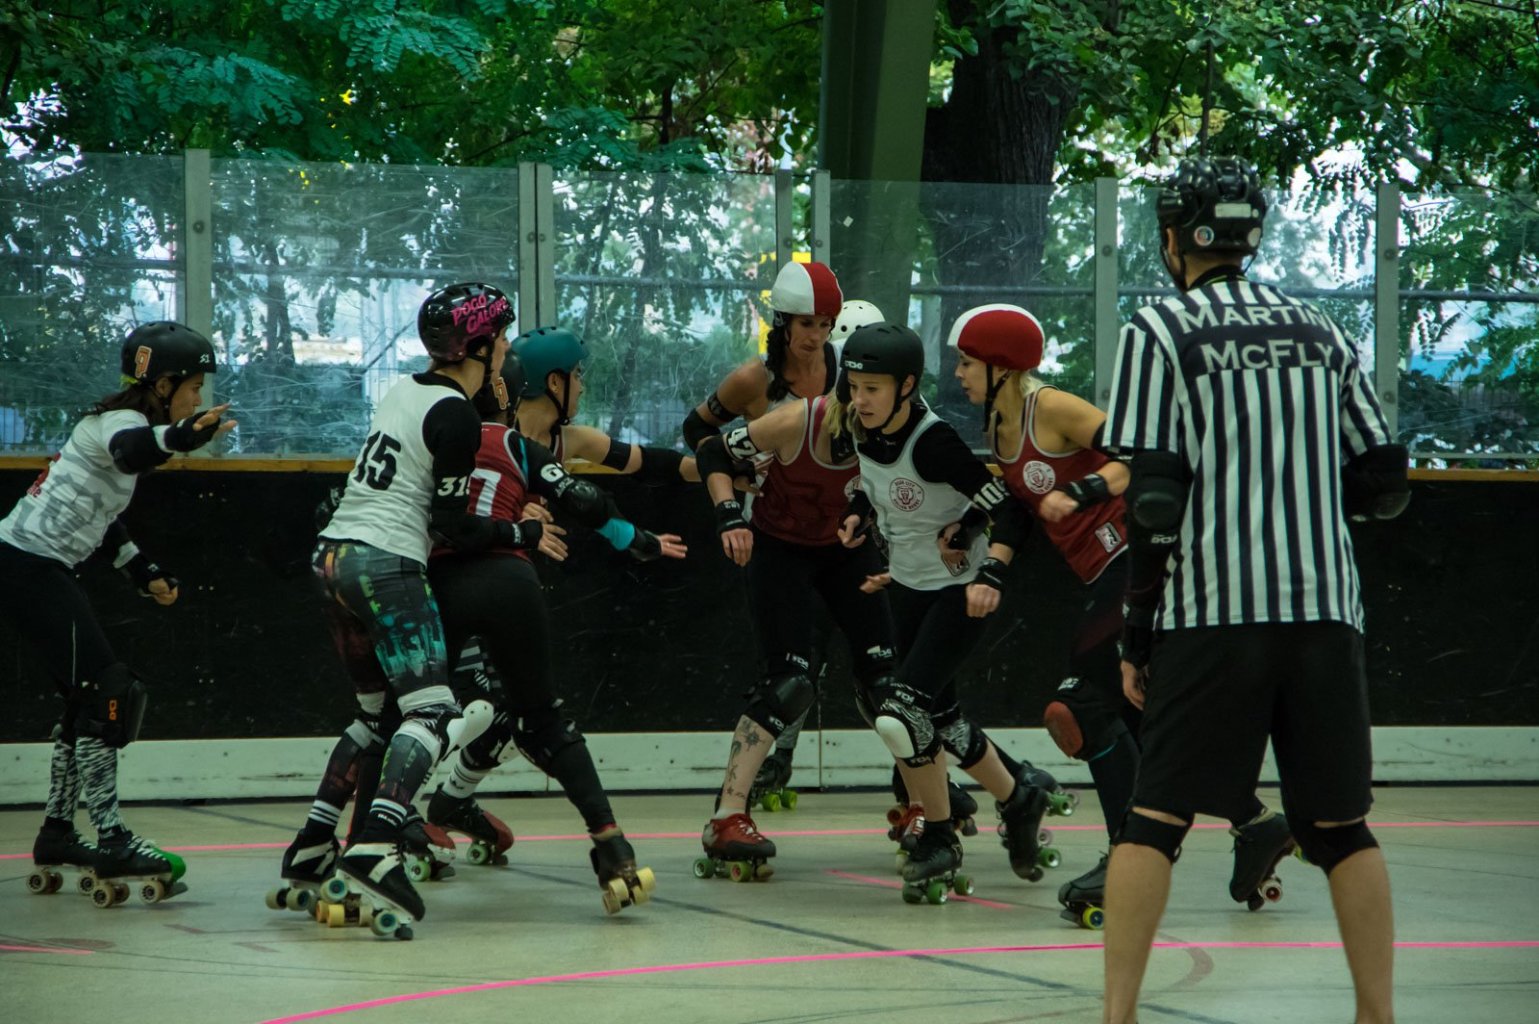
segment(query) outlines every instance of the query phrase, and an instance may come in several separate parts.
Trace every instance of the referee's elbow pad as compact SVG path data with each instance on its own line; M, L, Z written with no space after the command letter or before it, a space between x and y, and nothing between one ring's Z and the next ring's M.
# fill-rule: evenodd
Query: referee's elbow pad
M1137 538L1165 544L1173 543L1184 519L1189 489L1185 463L1181 456L1167 452L1149 451L1137 453L1132 459L1130 469L1131 479L1125 496L1130 520L1130 533Z
M1410 500L1408 476L1408 451L1402 444L1373 446L1347 463L1342 470L1343 507L1347 516L1354 521L1393 519L1403 512Z

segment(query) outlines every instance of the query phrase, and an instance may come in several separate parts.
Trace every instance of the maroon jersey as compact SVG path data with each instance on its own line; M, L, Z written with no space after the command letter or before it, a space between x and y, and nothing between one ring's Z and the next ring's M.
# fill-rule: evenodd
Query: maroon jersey
M1062 485L1098 472L1109 460L1095 449L1081 449L1067 454L1043 450L1034 437L1034 418L1040 389L1025 398L1021 429L1021 448L1014 458L998 457L1003 478L1013 494L1036 514L1045 496ZM1084 582L1093 582L1126 545L1125 503L1120 495L1105 502L1090 506L1055 523L1039 520L1049 538Z
M481 425L481 442L469 484L468 507L471 514L515 523L520 520L525 505L531 498L525 469L509 449L519 436L507 426L488 422ZM490 551L530 559L527 551L493 546ZM452 553L449 548L436 548L433 555Z
M795 455L788 462L775 457L770 461L760 493L753 498L751 520L755 527L776 538L799 545L814 546L838 543L838 528L860 475L858 458L836 465L823 462L816 456L816 441L827 412L827 395L802 400L807 407L807 426Z

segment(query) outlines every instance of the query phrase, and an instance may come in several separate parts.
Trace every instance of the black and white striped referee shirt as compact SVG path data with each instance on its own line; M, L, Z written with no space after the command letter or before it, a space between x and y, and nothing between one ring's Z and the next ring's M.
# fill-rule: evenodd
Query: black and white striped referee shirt
M1326 314L1269 286L1246 281L1236 268L1224 267L1203 276L1191 291L1142 307L1123 328L1104 438L1106 448L1125 454L1158 450L1182 455L1193 481L1180 537L1172 556L1158 624L1164 629L1266 622L1340 621L1362 630L1363 615L1352 544L1346 527L1340 482L1342 465L1374 445L1389 444L1388 427L1352 347Z

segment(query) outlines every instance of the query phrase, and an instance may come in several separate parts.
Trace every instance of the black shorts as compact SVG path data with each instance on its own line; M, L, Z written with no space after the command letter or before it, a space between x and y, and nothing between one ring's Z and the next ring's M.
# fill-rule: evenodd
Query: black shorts
M1268 738L1273 743L1286 814L1302 821L1348 821L1365 815L1371 804L1371 742L1362 636L1355 628L1337 621L1290 624L1258 624L1173 630L1157 637L1153 651L1141 739L1143 752L1134 798L1135 805L1186 817L1198 812L1231 819L1249 816Z

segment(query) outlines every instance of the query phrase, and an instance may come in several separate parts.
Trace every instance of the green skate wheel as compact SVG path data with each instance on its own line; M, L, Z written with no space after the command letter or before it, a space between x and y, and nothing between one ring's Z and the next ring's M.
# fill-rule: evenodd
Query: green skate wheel
M412 857L407 859L407 874L411 881L417 883L428 881L432 874L432 866L430 861L421 857Z
M745 861L734 861L728 863L728 877L734 882L745 883L752 880L755 874L754 866Z
M471 844L467 854L467 860L473 865L488 865L493 859L493 849L490 845L483 842L478 841Z
M937 880L929 883L925 890L925 898L927 902L933 905L943 904L949 900L945 883Z
M349 887L346 879L340 875L336 875L326 881L323 887L322 892L326 899L334 903L341 903L347 896Z
M911 904L921 904L924 900L924 896L922 892L911 886L905 885L902 890L902 897L905 902Z
M780 811L781 805L781 800L779 795L774 792L770 792L763 795L761 799L761 805L764 810L771 813Z
M1083 927L1087 929L1099 931L1104 927L1104 910L1097 906L1089 906L1083 910L1080 920Z
M714 873L714 864L707 858L702 857L696 859L693 863L692 868L694 876L699 879L706 879L711 877Z
M974 890L974 881L970 876L960 875L954 879L953 886L953 890L961 895L971 895Z
M796 791L787 790L783 792L783 802L786 810L793 811L796 809L798 801L798 795Z
M368 925L376 936L385 937L393 935L400 926L399 918L392 910L382 910L372 918Z
M1060 816L1069 816L1073 814L1078 801L1077 795L1066 791L1059 790L1048 794L1051 813Z
M1044 867L1049 868L1057 868L1061 863L1061 855L1056 849L1050 848L1039 849L1038 858L1038 863Z

